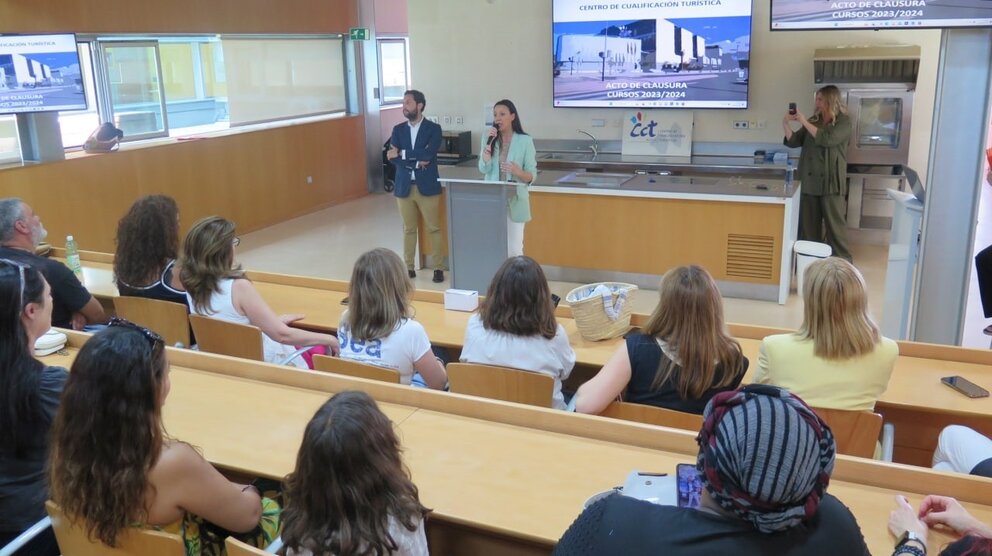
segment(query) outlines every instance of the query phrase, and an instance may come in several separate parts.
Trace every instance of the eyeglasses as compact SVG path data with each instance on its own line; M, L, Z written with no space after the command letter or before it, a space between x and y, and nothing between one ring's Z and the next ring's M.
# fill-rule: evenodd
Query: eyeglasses
M26 265L22 263L8 259L0 259L0 262L14 266L18 268L19 276L19 308L24 309L25 281L25 271Z
M157 333L130 321L117 317L112 317L109 323L109 327L122 327L140 332L148 342L151 349L153 358L157 359L161 354L164 348L164 339Z
M240 238L238 237L234 237L232 241L232 245L235 247L239 246L240 242Z

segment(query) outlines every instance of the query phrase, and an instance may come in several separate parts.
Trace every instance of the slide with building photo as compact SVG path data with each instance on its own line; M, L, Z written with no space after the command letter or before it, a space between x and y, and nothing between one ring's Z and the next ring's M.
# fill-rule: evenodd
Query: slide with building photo
M0 114L83 109L87 107L81 78L79 58L75 38L72 34L57 35L14 35L0 36Z
M867 28L928 28L992 26L992 0L771 0L771 29L776 30Z
M751 20L751 0L671 0L660 2L629 2L611 3L577 0L553 0L553 103L555 107L747 108Z

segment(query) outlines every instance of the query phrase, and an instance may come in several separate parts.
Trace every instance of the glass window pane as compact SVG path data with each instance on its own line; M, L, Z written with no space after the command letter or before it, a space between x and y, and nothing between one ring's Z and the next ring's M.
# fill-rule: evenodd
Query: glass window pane
M902 101L898 98L865 98L860 100L857 143L859 147L874 146L897 148L898 144L902 115Z
M114 115L114 124L125 132L125 137L146 134L163 133L165 128L161 110L161 95L155 45L137 45L116 43L104 45L105 62L110 86L110 99Z
M409 90L408 83L406 49L406 42L402 40L379 40L382 97L381 104L402 102L404 91Z
M282 119L321 113L342 111L346 109L343 41L339 38L289 39L246 39L223 37L221 41L224 63L231 125Z
M197 98L196 89L196 82L194 68L193 49L194 45L190 43L163 43L159 47L162 69L162 77L166 98L171 102Z
M161 58L169 131L169 135L175 137L229 128L226 98L216 98L218 70L223 77L223 58L214 56L214 51L220 52L219 45L216 41L205 43L198 41L168 42L160 42L159 51Z
M91 43L78 43L81 75L80 80L74 85L80 90L85 92L88 109L78 111L64 111L59 113L59 122L61 130L63 146L69 148L82 146L86 139L101 123L98 110L92 60Z
M18 138L16 126L16 120L15 116L0 116L0 163L20 162L21 158Z

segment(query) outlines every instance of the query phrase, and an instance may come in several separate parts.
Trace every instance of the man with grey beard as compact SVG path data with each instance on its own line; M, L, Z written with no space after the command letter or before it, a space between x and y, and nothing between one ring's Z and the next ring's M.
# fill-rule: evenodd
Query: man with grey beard
M40 271L50 285L53 305L51 318L52 326L80 330L86 325L106 322L107 318L100 303L90 294L68 267L60 262L35 255L35 249L48 233L31 207L18 198L0 198L0 258L16 264L30 266Z

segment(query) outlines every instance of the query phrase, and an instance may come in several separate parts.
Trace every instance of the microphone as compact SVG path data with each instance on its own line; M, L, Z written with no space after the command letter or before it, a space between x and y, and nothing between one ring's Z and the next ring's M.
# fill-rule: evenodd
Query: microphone
M487 144L487 148L492 148L493 144L498 136L498 132L497 134L490 137L488 142ZM499 124L494 122L492 127L499 131Z

